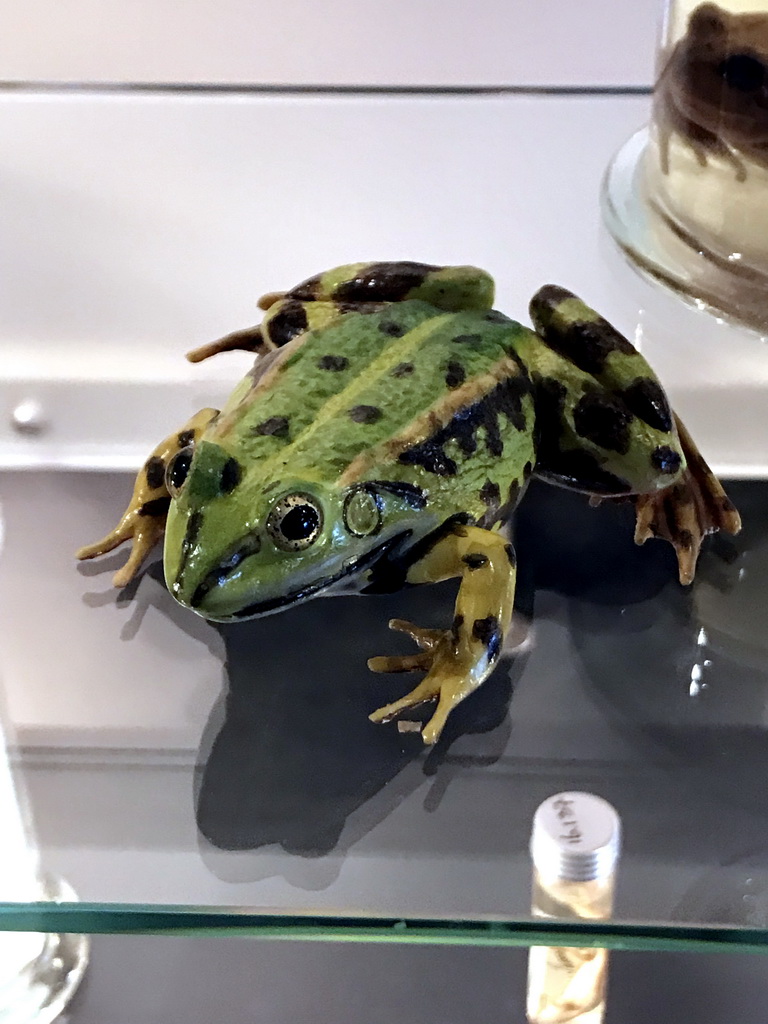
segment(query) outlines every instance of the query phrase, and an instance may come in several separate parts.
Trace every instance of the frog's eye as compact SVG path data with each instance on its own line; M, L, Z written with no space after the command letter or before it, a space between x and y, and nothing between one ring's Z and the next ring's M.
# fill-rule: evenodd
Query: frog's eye
M312 498L305 494L293 494L284 497L277 502L268 516L266 527L269 535L277 547L285 551L297 551L305 549L313 543L321 531L323 520L322 512Z
M178 452L171 460L166 471L165 482L168 490L173 498L177 497L187 477L192 460L193 452L193 446L189 445Z
M766 66L758 59L746 53L729 55L720 65L719 69L722 76L730 87L745 93L754 92L762 88L766 78Z

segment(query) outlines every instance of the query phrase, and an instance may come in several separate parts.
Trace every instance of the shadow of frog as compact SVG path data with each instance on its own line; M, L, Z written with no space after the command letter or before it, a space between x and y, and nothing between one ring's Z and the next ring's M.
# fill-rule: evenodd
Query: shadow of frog
M481 764L501 756L509 728L498 728L505 720L513 686L507 664L502 663L487 682L453 713L437 747L426 751L418 731L401 731L396 722L376 726L367 717L376 707L396 699L412 684L409 675L373 675L365 663L372 654L408 652L410 640L387 629L390 617L404 616L435 627L451 621L456 586L443 584L381 597L342 596L317 599L282 614L219 628L225 644L228 686L220 707L214 709L201 744L197 820L201 833L215 848L240 851L277 843L289 852L312 857L349 845L372 828L449 755L448 751L461 735L494 733L475 752Z

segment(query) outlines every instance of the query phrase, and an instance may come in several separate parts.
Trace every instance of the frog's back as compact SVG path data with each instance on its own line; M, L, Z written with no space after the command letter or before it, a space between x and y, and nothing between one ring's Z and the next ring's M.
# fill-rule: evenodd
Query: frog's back
M246 459L266 479L281 475L287 468L341 486L376 478L427 486L435 503L446 513L459 508L482 516L497 500L525 463L533 461L532 437L533 411L529 380L514 353L515 342L527 329L494 310L443 311L422 300L410 299L348 309L317 301L304 304L309 326L281 349L262 358L236 390L210 433L213 439Z

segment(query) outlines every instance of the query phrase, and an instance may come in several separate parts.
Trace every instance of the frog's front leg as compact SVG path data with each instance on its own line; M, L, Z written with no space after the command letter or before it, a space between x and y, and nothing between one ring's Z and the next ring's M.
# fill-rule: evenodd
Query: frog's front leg
M123 587L134 578L145 558L163 535L167 513L171 498L166 482L166 472L173 456L184 449L192 446L199 435L218 413L215 409L206 408L197 413L182 429L169 436L157 446L137 476L131 500L117 526L99 542L82 547L76 554L76 559L83 560L93 558L109 552L126 541L132 540L132 547L128 560L114 575L113 582L116 587Z
M376 672L427 670L427 676L405 697L374 712L370 717L373 722L386 722L403 710L437 698L436 710L422 731L423 742L430 745L437 741L452 709L480 685L494 669L512 613L516 575L514 549L502 534L474 527L458 526L434 545L423 558L411 566L406 578L409 583L431 583L461 576L453 623L449 630L425 630L401 620L392 620L390 627L409 633L422 649L422 653L410 656L377 657L369 660L369 668Z

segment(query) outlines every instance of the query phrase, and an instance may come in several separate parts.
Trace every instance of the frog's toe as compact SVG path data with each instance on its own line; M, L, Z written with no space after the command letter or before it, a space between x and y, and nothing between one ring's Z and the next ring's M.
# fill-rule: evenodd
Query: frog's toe
M429 669L432 660L430 654L422 654L399 656L380 656L369 658L367 664L369 669L376 673L396 673L412 671L425 671Z
M378 724L385 723L396 717L400 712L417 707L438 697L440 692L440 686L435 680L426 677L408 694L396 701L378 709L369 716L370 720Z
M442 629L432 629L420 627L407 620L397 619L391 619L388 626L394 631L402 632L410 636L423 651L434 651L445 641L446 631Z
M85 546L78 550L75 557L79 560L86 560L108 553L127 541L131 541L132 545L128 560L113 576L113 586L124 587L134 579L146 557L163 535L164 523L152 517L141 517L137 515L127 514L115 530L94 544Z
M415 708L430 701L438 701L434 712L424 726L421 735L425 745L431 745L437 742L451 712L472 688L463 673L446 673L438 670L432 672L404 697L379 709L369 716L370 720L376 723L385 723L396 717L400 712Z

